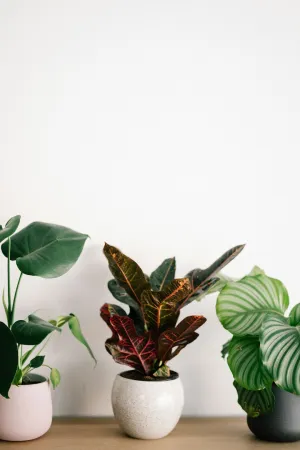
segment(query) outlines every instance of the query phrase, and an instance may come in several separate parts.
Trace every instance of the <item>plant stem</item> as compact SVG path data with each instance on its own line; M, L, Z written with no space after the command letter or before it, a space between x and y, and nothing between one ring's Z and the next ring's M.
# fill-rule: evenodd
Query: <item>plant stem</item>
M11 240L9 236L8 239L8 249L7 268L7 279L8 299L8 326L10 329L12 325L11 318L12 309L11 300L11 296L10 277L10 264L11 244Z
M17 295L18 293L19 287L22 277L22 275L24 274L20 273L18 281L14 295L13 303L12 307L11 316L11 325L13 325L14 319L15 310L16 306Z

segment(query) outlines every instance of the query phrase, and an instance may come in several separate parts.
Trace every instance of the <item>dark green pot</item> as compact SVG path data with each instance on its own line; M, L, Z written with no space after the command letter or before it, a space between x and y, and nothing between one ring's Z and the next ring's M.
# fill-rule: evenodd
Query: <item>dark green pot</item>
M263 415L257 418L247 417L248 427L257 438L267 441L282 442L291 442L300 440L300 397L284 391L273 385L273 392L275 396L275 409L269 414Z

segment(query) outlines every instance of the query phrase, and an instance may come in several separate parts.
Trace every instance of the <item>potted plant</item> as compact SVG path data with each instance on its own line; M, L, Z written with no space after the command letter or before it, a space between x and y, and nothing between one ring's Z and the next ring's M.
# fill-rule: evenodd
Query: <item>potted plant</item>
M187 316L177 325L181 309L195 299L199 300L219 281L214 275L239 254L244 246L239 246L231 249L205 270L193 269L185 278L175 279L176 262L174 258L166 259L148 278L138 264L115 247L105 244L104 252L114 279L108 282L108 289L117 300L129 306L128 313L118 305L104 303L101 309L101 316L112 331L112 335L105 343L106 348L116 362L129 366L134 369L119 374L115 379L112 392L112 403L114 414L122 429L130 436L142 439L159 439L170 433L176 425L181 415L184 399L183 389L178 373L170 370L168 363L188 344L198 338L196 331L207 320L201 315Z
M218 317L222 325L232 334L232 338L223 346L223 357L227 357L227 361L234 378L234 385L237 391L239 403L248 416L247 421L250 429L259 439L284 442L300 440L300 333L300 304L295 305L287 316L285 314L289 306L289 296L287 290L281 281L267 276L261 269L255 267L250 274L238 281L228 281L218 295L216 309Z
M53 278L61 276L68 272L78 259L88 236L62 226L39 222L32 223L15 234L20 222L20 216L15 216L8 221L4 228L0 227L0 238L2 253L7 259L7 295L3 292L2 301L7 323L0 322L0 359L1 363L0 378L0 440L21 441L34 439L46 433L51 426L52 418L52 405L49 381L40 375L32 373L39 367L46 366L50 371L50 378L53 388L57 387L60 381L60 374L58 369L45 364L44 349L52 332L61 332L63 326L67 324L75 338L85 346L93 358L93 354L81 331L78 319L74 314L59 316L56 320L46 321L34 314L29 315L27 319L15 321L15 315L18 292L23 275L36 276L47 278ZM15 262L20 274L14 293L11 284L11 262Z

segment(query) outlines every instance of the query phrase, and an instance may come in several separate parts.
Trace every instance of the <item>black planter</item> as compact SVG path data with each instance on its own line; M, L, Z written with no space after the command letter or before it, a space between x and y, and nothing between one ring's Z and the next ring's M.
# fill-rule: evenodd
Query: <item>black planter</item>
M248 427L257 438L267 441L282 442L291 442L300 440L300 397L284 391L273 385L273 392L275 396L275 409L269 414L263 415L257 418L247 417Z

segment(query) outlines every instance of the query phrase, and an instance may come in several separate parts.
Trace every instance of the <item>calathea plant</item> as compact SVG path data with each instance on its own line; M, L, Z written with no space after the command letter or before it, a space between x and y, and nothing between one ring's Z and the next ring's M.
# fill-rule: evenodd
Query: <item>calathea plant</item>
M251 273L240 280L227 282L218 296L216 308L219 319L222 324L233 336L223 347L223 357L227 356L227 361L234 378L234 385L237 391L239 403L249 416L254 417L271 412L274 407L274 397L271 384L275 383L279 388L300 396L300 304L295 305L287 316L285 314L289 306L289 296L287 290L281 281L269 277L260 269L256 267Z
M183 348L198 337L196 330L205 323L206 319L201 315L195 315L187 317L177 324L181 309L192 301L203 297L219 280L215 275L227 264L240 253L244 246L237 246L227 252L208 268L204 270L196 269L189 272L185 278L175 279L176 262L174 258L166 259L148 278L138 264L115 247L105 244L104 253L108 261L109 267L114 278L108 282L108 289L117 300L129 307L129 313L119 306L112 304L104 304L101 309L101 316L112 331L112 335L106 342L106 348L116 362L132 367L141 374L148 377L170 377L170 370L167 363L180 353Z
M66 227L40 222L34 222L16 233L20 220L20 216L15 216L8 221L4 228L0 226L0 238L2 253L7 259L7 295L3 292L2 301L7 323L0 322L0 359L1 363L0 378L0 395L8 398L10 386L30 383L30 372L41 366L47 366L50 370L50 379L54 388L60 383L60 375L58 370L45 364L44 348L51 333L55 332L61 332L63 326L67 324L75 338L79 340L87 349L93 358L93 354L81 331L80 325L77 317L73 314L59 317L55 320L46 321L33 314L29 315L27 319L15 321L15 312L18 292L23 275L36 276L47 278L60 277L70 270L79 257L88 236L74 231ZM11 286L11 262L15 262L20 274L14 293ZM24 346L30 346L25 351Z

